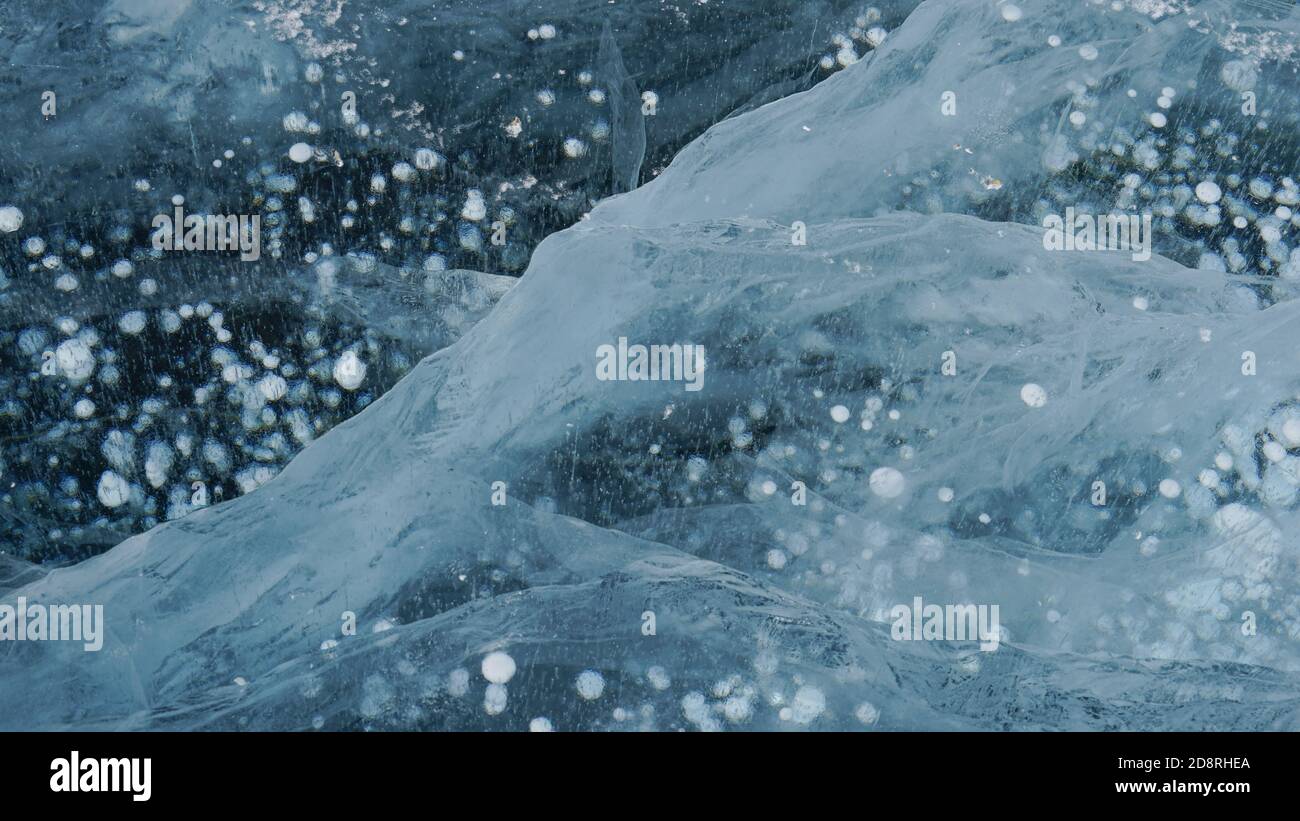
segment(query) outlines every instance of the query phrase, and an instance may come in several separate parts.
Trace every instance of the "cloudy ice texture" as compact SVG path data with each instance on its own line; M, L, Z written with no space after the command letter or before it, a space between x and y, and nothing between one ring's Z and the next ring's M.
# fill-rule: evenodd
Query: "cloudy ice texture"
M277 477L243 497L159 526L85 562L47 573L15 567L6 600L103 603L109 631L99 654L56 643L13 643L0 651L5 728L194 729L1296 729L1300 702L1300 553L1295 542L1299 304L1281 290L1261 300L1250 278L1153 255L1049 252L1030 210L1065 158L1088 150L1060 121L1081 83L1095 112L1138 119L1166 85L1196 114L1236 111L1239 90L1218 85L1226 61L1257 60L1272 133L1296 134L1295 89L1266 70L1288 56L1248 54L1215 23L1228 4L1200 4L1200 27L1176 4L1022 1L1010 16L991 3L924 2L868 56L812 89L722 122L692 143L657 180L599 205L588 219L541 242L522 280L456 342L428 357L386 395L303 450ZM594 352L619 338L706 346L705 390L686 392L679 383L598 381ZM929 602L999 605L1003 635L994 653L967 642L893 641L887 612L918 596ZM1001 220L983 211L997 190L1011 193ZM933 207L898 209L920 187ZM958 116L941 114L945 90L957 91ZM1267 24L1294 38L1296 17ZM805 223L807 244L792 244L793 221ZM807 505L791 504L794 482L807 488ZM940 371L947 351L956 354L956 375ZM1106 504L1092 504L1096 481L1107 485Z

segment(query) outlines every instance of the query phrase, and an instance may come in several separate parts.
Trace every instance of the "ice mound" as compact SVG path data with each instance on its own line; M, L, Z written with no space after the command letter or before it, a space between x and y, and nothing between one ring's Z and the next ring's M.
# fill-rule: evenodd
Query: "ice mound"
M711 130L654 183L601 205L589 219L542 242L524 279L455 344L427 358L390 392L304 450L279 476L251 494L133 537L104 555L31 581L2 600L103 603L109 632L99 653L52 641L6 644L0 657L3 727L278 729L1296 729L1300 709L1295 478L1298 302L1243 299L1244 277L1121 252L1048 251L1040 226L993 220L957 196L946 213L895 212L904 193L874 162L894 163L960 141L1007 186L1040 186L1053 171L1041 161L1052 143L1009 147L958 116L950 133L936 133L942 89L958 88L958 108L1016 78L1019 109L1048 111L1065 81L1065 56L1036 57L1056 31L1077 55L1079 31L1125 56L1120 83L1161 67L1195 35L1208 62L1224 47L1182 22L1068 2L1023 2L1016 22L990 4L924 2L874 55L806 93L735 118ZM888 611L911 600L999 605L998 649L982 653L973 642L894 641ZM623 337L635 343L704 345L703 389L671 381L601 381L597 351ZM1027 64L983 75L976 66L1018 56ZM981 44L969 62L955 41Z

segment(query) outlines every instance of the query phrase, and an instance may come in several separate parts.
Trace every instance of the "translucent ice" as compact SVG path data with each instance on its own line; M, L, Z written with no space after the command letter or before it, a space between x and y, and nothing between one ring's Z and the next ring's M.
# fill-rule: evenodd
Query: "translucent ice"
M1183 264L1197 237L1171 215L1149 260L1116 251L1050 251L1035 209L1050 188L1085 197L1062 172L1100 162L1062 111L1086 97L1087 122L1144 121L1128 87L1153 98L1176 86L1168 130L1185 117L1229 116L1206 79L1240 53L1238 40L1212 25L1226 4L1200 4L1202 18L1057 0L1022 0L1013 8L953 0L924 3L864 57L812 90L724 121L691 144L656 181L597 206L589 219L542 241L524 278L455 343L426 358L391 391L313 443L260 489L127 540L103 555L30 581L3 596L104 604L110 629L101 653L30 641L0 648L3 727L596 729L626 722L649 729L1297 729L1299 510L1281 490L1296 477L1286 423L1297 394L1300 305L1286 290L1252 291L1258 275ZM1000 607L997 650L982 653L972 641L895 641L888 613L913 599ZM605 381L596 376L597 349L620 341L703 345L708 354L702 391L669 381ZM1113 196L1151 184L1153 209L1192 206L1200 175L1171 170L1181 157L1151 137L1149 155L1169 180L1098 186ZM1251 86L1273 82L1275 151L1293 151L1296 99L1267 60ZM955 91L957 116L943 114L944 91ZM1272 24L1294 35L1295 17Z

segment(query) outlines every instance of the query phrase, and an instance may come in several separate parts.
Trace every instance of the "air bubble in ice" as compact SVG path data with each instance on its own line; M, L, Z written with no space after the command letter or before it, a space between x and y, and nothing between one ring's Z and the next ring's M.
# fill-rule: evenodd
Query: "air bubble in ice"
M905 490L905 480L903 474L893 467L882 467L874 470L869 476L869 486L872 492L879 497L889 499L899 497Z
M587 153L587 146L583 141L577 138L571 137L564 140L563 147L563 151L566 156L572 159L580 158Z
M65 377L74 382L84 381L94 372L95 364L94 356L87 344L79 338L73 338L65 341L58 346L55 352L55 360L58 371Z
M130 494L130 486L124 478L114 471L109 470L102 473L97 485L97 497L104 506L114 508L121 506L129 500Z
M119 330L128 335L138 335L144 330L146 323L146 316L143 311L135 310L126 313L119 318L118 325Z
M604 690L605 682L600 673L592 670L585 670L577 677L576 688L581 698L588 701L600 698Z
M309 119L306 114L300 111L294 111L284 116L282 123L284 130L292 132L303 132L308 129Z
M23 224L24 216L21 210L14 206L8 205L0 207L0 232L11 233L18 231Z
M507 684L516 672L516 664L512 657L503 651L495 651L485 656L481 664L482 677L495 684Z
M363 382L366 375L367 367L354 351L349 350L341 354L334 364L332 374L335 381L346 390L356 390Z
M1036 383L1028 383L1023 385L1020 392L1020 396L1023 402L1028 406L1034 408L1041 408L1048 402L1048 396L1046 390Z

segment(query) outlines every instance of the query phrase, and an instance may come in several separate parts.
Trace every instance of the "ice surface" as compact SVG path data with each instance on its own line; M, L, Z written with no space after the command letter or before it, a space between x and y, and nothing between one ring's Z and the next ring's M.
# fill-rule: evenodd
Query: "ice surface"
M1215 88L1238 43L1212 24L1227 5L1201 4L1206 34L1176 13L1053 0L1024 0L1013 23L992 3L923 2L874 54L809 91L724 121L689 146L664 174L542 242L521 282L457 342L427 358L385 396L305 449L279 476L251 494L164 525L3 596L104 604L110 632L99 654L54 642L8 644L0 657L4 728L525 729L540 719L556 729L1297 729L1300 574L1293 446L1300 308L1284 288L1258 290L1260 276L1176 262L1194 244L1171 219L1156 243L1173 257L1047 251L1034 207L1085 161L1085 138L1064 124L1074 80L1085 88L1093 121L1139 120L1163 85L1175 88L1188 117L1230 107ZM1004 635L993 653L966 642L892 641L887 612L917 595L934 602L999 604ZM669 382L598 381L595 351L619 338L706 346L704 390ZM1295 89L1268 54L1257 82L1280 151L1295 132ZM483 678L484 658L505 651L517 668L504 684ZM943 118L943 91L955 89L959 116ZM806 485L807 505L791 504L793 482ZM1096 480L1107 483L1108 503L1092 504ZM941 372L946 351L956 353L956 376ZM1296 17L1268 25L1294 37ZM1240 629L1247 610L1259 621L1255 635ZM792 244L796 220L808 243ZM355 613L357 636L340 630Z
M5 111L39 111L44 91L55 90L59 113L33 129L28 118L15 116L0 124L0 180L25 194L27 224L84 218L108 192L122 192L136 175L151 176L155 189L181 185L192 202L231 192L209 162L230 147L246 154L242 138L285 151L300 140L281 126L291 111L323 124L323 133L308 140L337 140L327 116L347 90L355 92L359 120L381 130L361 141L365 154L409 155L426 144L448 154L466 177L509 181L529 172L546 182L554 176L599 178L599 194L609 194L609 155L581 169L567 168L557 149L560 141L600 112L582 100L586 89L568 87L581 67L596 72L590 87L604 89L613 80L597 70L602 28L608 21L625 70L642 90L656 90L662 100L646 138L651 161L664 164L685 141L771 85L790 83L793 91L809 87L814 78L802 76L807 60L826 49L833 31L850 27L859 4L842 0L769 0L759 21L745 4L595 4L585 0L551 0L328 2L321 0L242 0L214 5L193 0L83 0L57 5L30 0L13 0L0 27L0 49L14 69L0 96ZM917 3L879 2L892 26ZM562 90L549 110L538 104L535 95L550 84ZM515 116L525 120L523 137L507 141L503 129ZM321 71L314 84L301 81L309 62ZM549 40L528 36L547 23L556 31Z
M214 4L180 0L80 0L59 4L14 0L0 17L0 52L9 68L0 90L0 223L0 394L0 461L10 485L0 504L0 550L49 565L77 561L189 508L190 482L202 481L213 498L236 496L249 485L239 477L281 468L304 441L348 417L395 383L419 358L455 339L485 312L502 288L473 289L426 274L446 269L518 276L540 239L585 217L600 199L654 177L684 143L736 109L807 88L840 67L815 67L861 11L849 0L770 0L758 17L744 3L604 4L580 0L236 0ZM140 463L150 440L216 436L230 456L219 471L180 446L172 484L155 488L133 474L130 502L107 509L93 491L106 466L93 456L104 433L127 424L139 428ZM263 235L259 260L154 249L149 227L181 198L186 212L259 216ZM334 391L330 362L350 349L368 365L368 378L356 391ZM91 376L46 365L66 336L76 336ZM254 407L261 370L277 371L289 382L286 397ZM890 2L880 22L895 26L915 2Z

